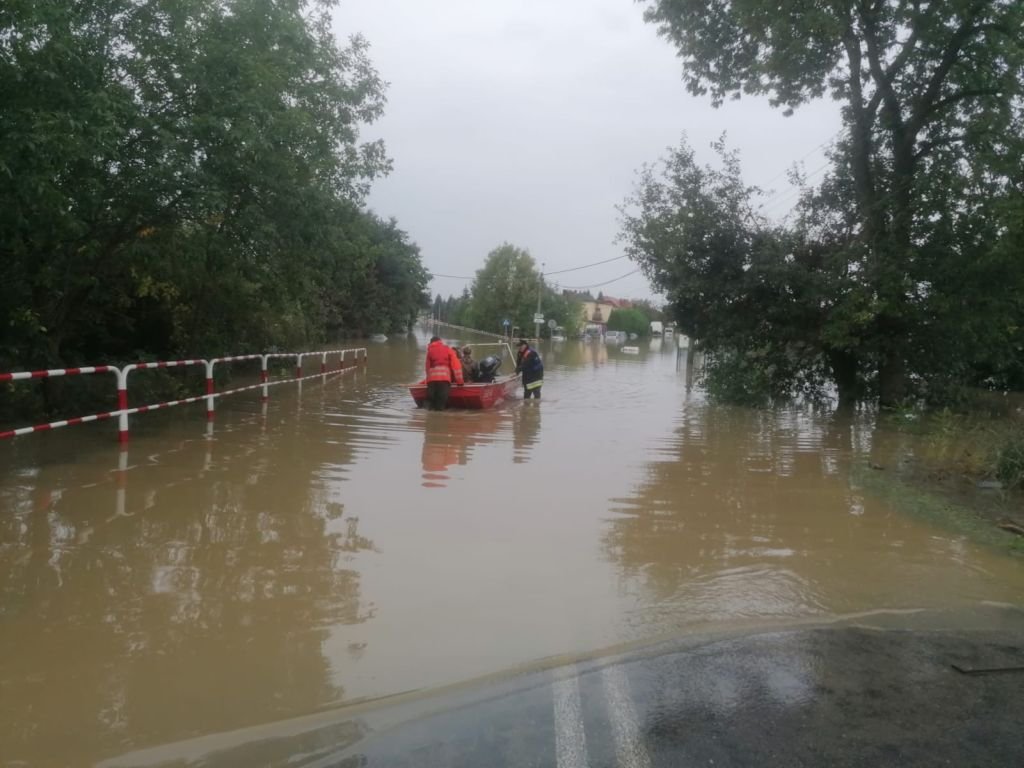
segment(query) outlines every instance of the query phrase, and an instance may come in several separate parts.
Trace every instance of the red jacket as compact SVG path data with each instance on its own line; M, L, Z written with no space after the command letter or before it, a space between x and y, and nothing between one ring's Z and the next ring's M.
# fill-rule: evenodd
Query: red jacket
M436 381L449 382L453 381L459 385L463 385L463 373L460 359L456 352L441 342L433 342L428 346L426 356L426 382Z

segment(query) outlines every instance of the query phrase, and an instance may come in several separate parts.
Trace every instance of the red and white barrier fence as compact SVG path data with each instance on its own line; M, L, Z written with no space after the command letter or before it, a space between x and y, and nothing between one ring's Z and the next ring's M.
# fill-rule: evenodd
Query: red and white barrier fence
M26 372L0 373L0 382L9 382L101 373L111 373L117 376L119 390L121 373L120 369L113 366L94 366ZM88 422L105 420L114 416L118 412L105 412L32 426L3 431L0 431L0 439L6 439Z
M95 421L100 421L118 417L118 437L120 442L127 443L129 431L128 416L205 400L208 421L214 419L215 399L232 394L261 389L264 402L268 399L270 386L296 382L325 376L367 362L367 348L348 349L294 353L272 353L231 356L208 359L196 359L134 363L120 367L108 365L7 373L0 373L0 383L99 373L111 373L116 377L117 397L117 410L61 420L43 424L0 431L0 440ZM170 368L203 365L205 376L205 394L159 403L130 408L128 400L128 377L135 370ZM261 360L260 383L219 392L215 392L214 373L216 365L249 360ZM270 359L295 359L295 377L270 382L268 366ZM320 356L320 373L302 376L303 358ZM328 357L338 355L338 367L331 371L328 366ZM354 360L346 366L346 357L351 354Z
M136 370L153 369L201 365L208 368L208 362L201 359L177 360L176 361L142 362L124 366L118 373L118 393L119 427L118 432L119 442L124 443L128 441L128 407L127 384L129 374ZM212 400L208 400L208 419L212 410ZM207 378L207 392L210 393L210 380ZM177 404L181 401L173 401Z

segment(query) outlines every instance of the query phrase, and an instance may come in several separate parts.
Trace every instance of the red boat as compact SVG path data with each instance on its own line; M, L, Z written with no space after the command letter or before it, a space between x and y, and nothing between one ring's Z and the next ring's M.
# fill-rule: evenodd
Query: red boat
M501 377L492 382L486 383L472 383L461 386L452 385L447 404L448 408L483 409L490 408L499 404L505 400L512 398L519 384L518 377L513 375ZM427 398L427 386L425 380L409 386L409 390L418 407L423 407Z
M507 399L512 399L520 380L517 375L511 374L497 377L492 381L484 383L468 383L461 386L452 384L447 404L448 408L479 409L486 409L497 405ZM409 390L418 407L423 407L427 399L427 382L423 380L415 384L409 386ZM511 349L507 344L497 343L468 345L474 348L483 347L501 347L503 352L507 352L509 360L513 359Z

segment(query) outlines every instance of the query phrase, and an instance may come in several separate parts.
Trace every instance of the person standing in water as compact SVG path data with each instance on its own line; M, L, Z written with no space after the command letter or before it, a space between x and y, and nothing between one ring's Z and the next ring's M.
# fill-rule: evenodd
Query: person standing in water
M426 357L427 405L429 410L444 410L447 403L452 382L459 386L463 386L463 373L459 355L452 349L443 343L440 337L435 336L431 338L427 350Z
M537 400L541 399L541 390L544 370L542 360L538 352L529 345L524 339L520 339L517 345L517 359L516 372L522 374L522 380L524 388L524 399L536 398Z

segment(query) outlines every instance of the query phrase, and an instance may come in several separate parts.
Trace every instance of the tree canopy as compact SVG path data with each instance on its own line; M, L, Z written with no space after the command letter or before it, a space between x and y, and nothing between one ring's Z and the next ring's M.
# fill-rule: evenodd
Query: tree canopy
M773 104L789 110L827 94L841 102L845 129L832 148L833 171L817 191L808 192L800 221L783 250L803 246L808 260L817 264L819 305L830 317L845 316L841 329L829 328L828 349L835 366L873 383L884 405L901 401L916 378L940 368L934 345L938 328L950 329L939 311L970 300L966 285L948 278L967 269L976 289L1012 269L1000 255L1009 245L1022 189L1021 148L1024 5L1003 0L881 0L877 2L726 2L710 4L696 0L649 0L646 16L678 49L684 64L683 77L692 93L709 95L715 104L746 94L768 95ZM1004 341L998 356L1005 358L1014 352L1009 330L990 336L1014 301L986 301L998 313L986 313L984 336ZM766 232L761 223L733 230L754 241ZM738 301L743 289L719 287Z
M120 359L127 355L206 354L241 351L267 345L318 343L330 336L405 327L425 302L426 277L416 248L394 222L382 221L362 207L368 184L391 168L381 143L361 141L358 128L383 114L384 84L369 60L367 42L356 35L340 46L331 32L327 5L299 0L186 0L182 1L94 0L85 3L13 2L0 9L0 177L0 255L7 271L0 289L0 368Z
M462 311L463 324L483 330L498 333L503 331L503 321L507 319L522 330L534 328L533 318L537 308L538 292L541 300L541 310L547 320L554 319L558 325L574 331L580 320L579 304L570 298L562 296L544 284L532 256L524 249L505 243L490 252L482 268L478 271L469 291L468 304Z
M650 322L646 314L642 310L631 308L613 309L607 321L607 330L622 331L640 336L648 336L650 332Z

